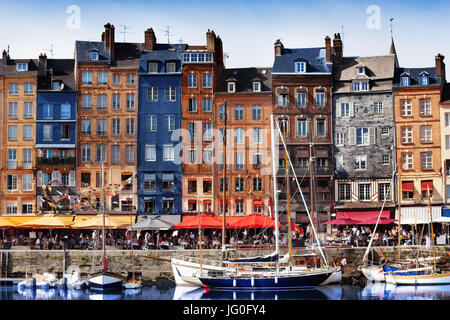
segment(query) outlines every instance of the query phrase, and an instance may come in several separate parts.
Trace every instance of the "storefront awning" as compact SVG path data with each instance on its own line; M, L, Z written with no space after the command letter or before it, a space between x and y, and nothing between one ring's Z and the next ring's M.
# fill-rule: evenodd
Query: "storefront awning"
M442 216L445 217L450 218L450 207L449 209L443 208L442 211Z
M402 182L402 192L413 192L414 190L414 183L412 182Z
M409 224L407 225L422 224L426 224L430 223L430 206L419 206L417 207L401 207L401 211L400 224L402 225ZM432 221L438 223L450 223L450 218L443 215L443 211L441 206L431 206L432 216ZM396 209L396 220L398 220L398 209Z
M375 218L378 218L380 211L356 211L352 212L350 211L338 211L337 213L336 220L340 220L349 219L362 222ZM390 216L390 211L386 210L384 210L381 215L381 218L389 218Z
M140 230L168 230L181 221L181 215L175 215L169 214L171 215L138 215L137 219L137 223L136 223L131 226L127 229Z

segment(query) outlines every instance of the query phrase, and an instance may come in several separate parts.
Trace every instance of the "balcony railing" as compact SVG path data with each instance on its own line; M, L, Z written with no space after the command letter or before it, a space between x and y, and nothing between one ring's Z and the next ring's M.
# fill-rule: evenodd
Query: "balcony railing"
M313 174L316 175L331 175L332 173L331 167L326 166L328 167L317 167L313 168ZM309 167L307 166L302 166L300 167L294 167L295 171L295 174L298 176L302 175L309 174ZM279 168L278 171L277 175L280 176L285 176L286 172L286 168ZM289 170L289 175L293 175L292 169L290 167Z
M38 157L37 160L37 164L40 165L75 165L75 157L69 157L65 158L55 157L50 158Z

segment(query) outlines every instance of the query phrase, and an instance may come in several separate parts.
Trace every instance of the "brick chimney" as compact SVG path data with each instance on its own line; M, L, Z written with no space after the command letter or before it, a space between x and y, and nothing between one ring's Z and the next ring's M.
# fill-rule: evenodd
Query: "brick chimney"
M114 61L115 53L115 27L109 23L103 26L105 27L105 31L102 35L102 40L105 44L105 48L110 51L110 59Z
M340 35L339 33L338 33L334 35L333 43L333 47L335 58L334 64L340 64L342 63L343 51L343 46Z
M207 29L209 30L206 33L206 49L209 51L215 51L215 41L216 37L214 32L215 31Z
M8 55L6 50L3 50L2 57L2 58L6 63L7 58L8 60Z
M331 57L331 38L328 36L326 36L325 39L326 55L326 62L332 62Z
M435 58L435 67L436 77L441 77L441 83L445 83L446 81L445 68L445 64L443 60L444 60L445 56L444 56L439 53L438 54Z
M154 32L152 28L150 28L145 31L145 35L144 50L152 50L155 48L156 42L156 37Z
M283 45L280 40L281 39L276 39L278 40L274 43L275 55L276 56L281 56L283 53L284 46Z
M46 76L47 72L47 57L45 53L43 54L41 53L39 57L38 66L38 72L39 76Z

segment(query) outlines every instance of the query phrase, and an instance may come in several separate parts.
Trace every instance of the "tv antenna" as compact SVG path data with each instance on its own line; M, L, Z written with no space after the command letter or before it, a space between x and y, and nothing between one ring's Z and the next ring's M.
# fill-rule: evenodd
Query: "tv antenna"
M49 51L51 55L50 55L52 59L54 55L54 44L51 44L50 49L45 49L43 50Z
M126 25L120 25L120 27L124 28L122 29L124 30L119 32L123 34L123 42L125 42L126 35L127 33L131 33L132 32L128 32L127 29L130 29L130 27Z
M226 61L229 57L229 56L228 52L224 52L223 57L224 55L224 67L226 65Z
M391 39L393 35L393 25L394 27L393 22L394 18L390 18L390 29Z
M159 30L165 33L167 37L167 43L170 44L170 29L171 27L169 26L168 25L166 30Z
M344 33L344 25L341 25L341 34L343 46L342 44L342 52L344 49L344 35L347 33Z

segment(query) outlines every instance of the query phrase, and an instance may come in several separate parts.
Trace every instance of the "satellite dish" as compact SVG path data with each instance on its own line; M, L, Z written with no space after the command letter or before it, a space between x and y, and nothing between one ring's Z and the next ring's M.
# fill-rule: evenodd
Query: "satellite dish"
M64 88L64 83L61 83L60 86L60 90L63 90Z

